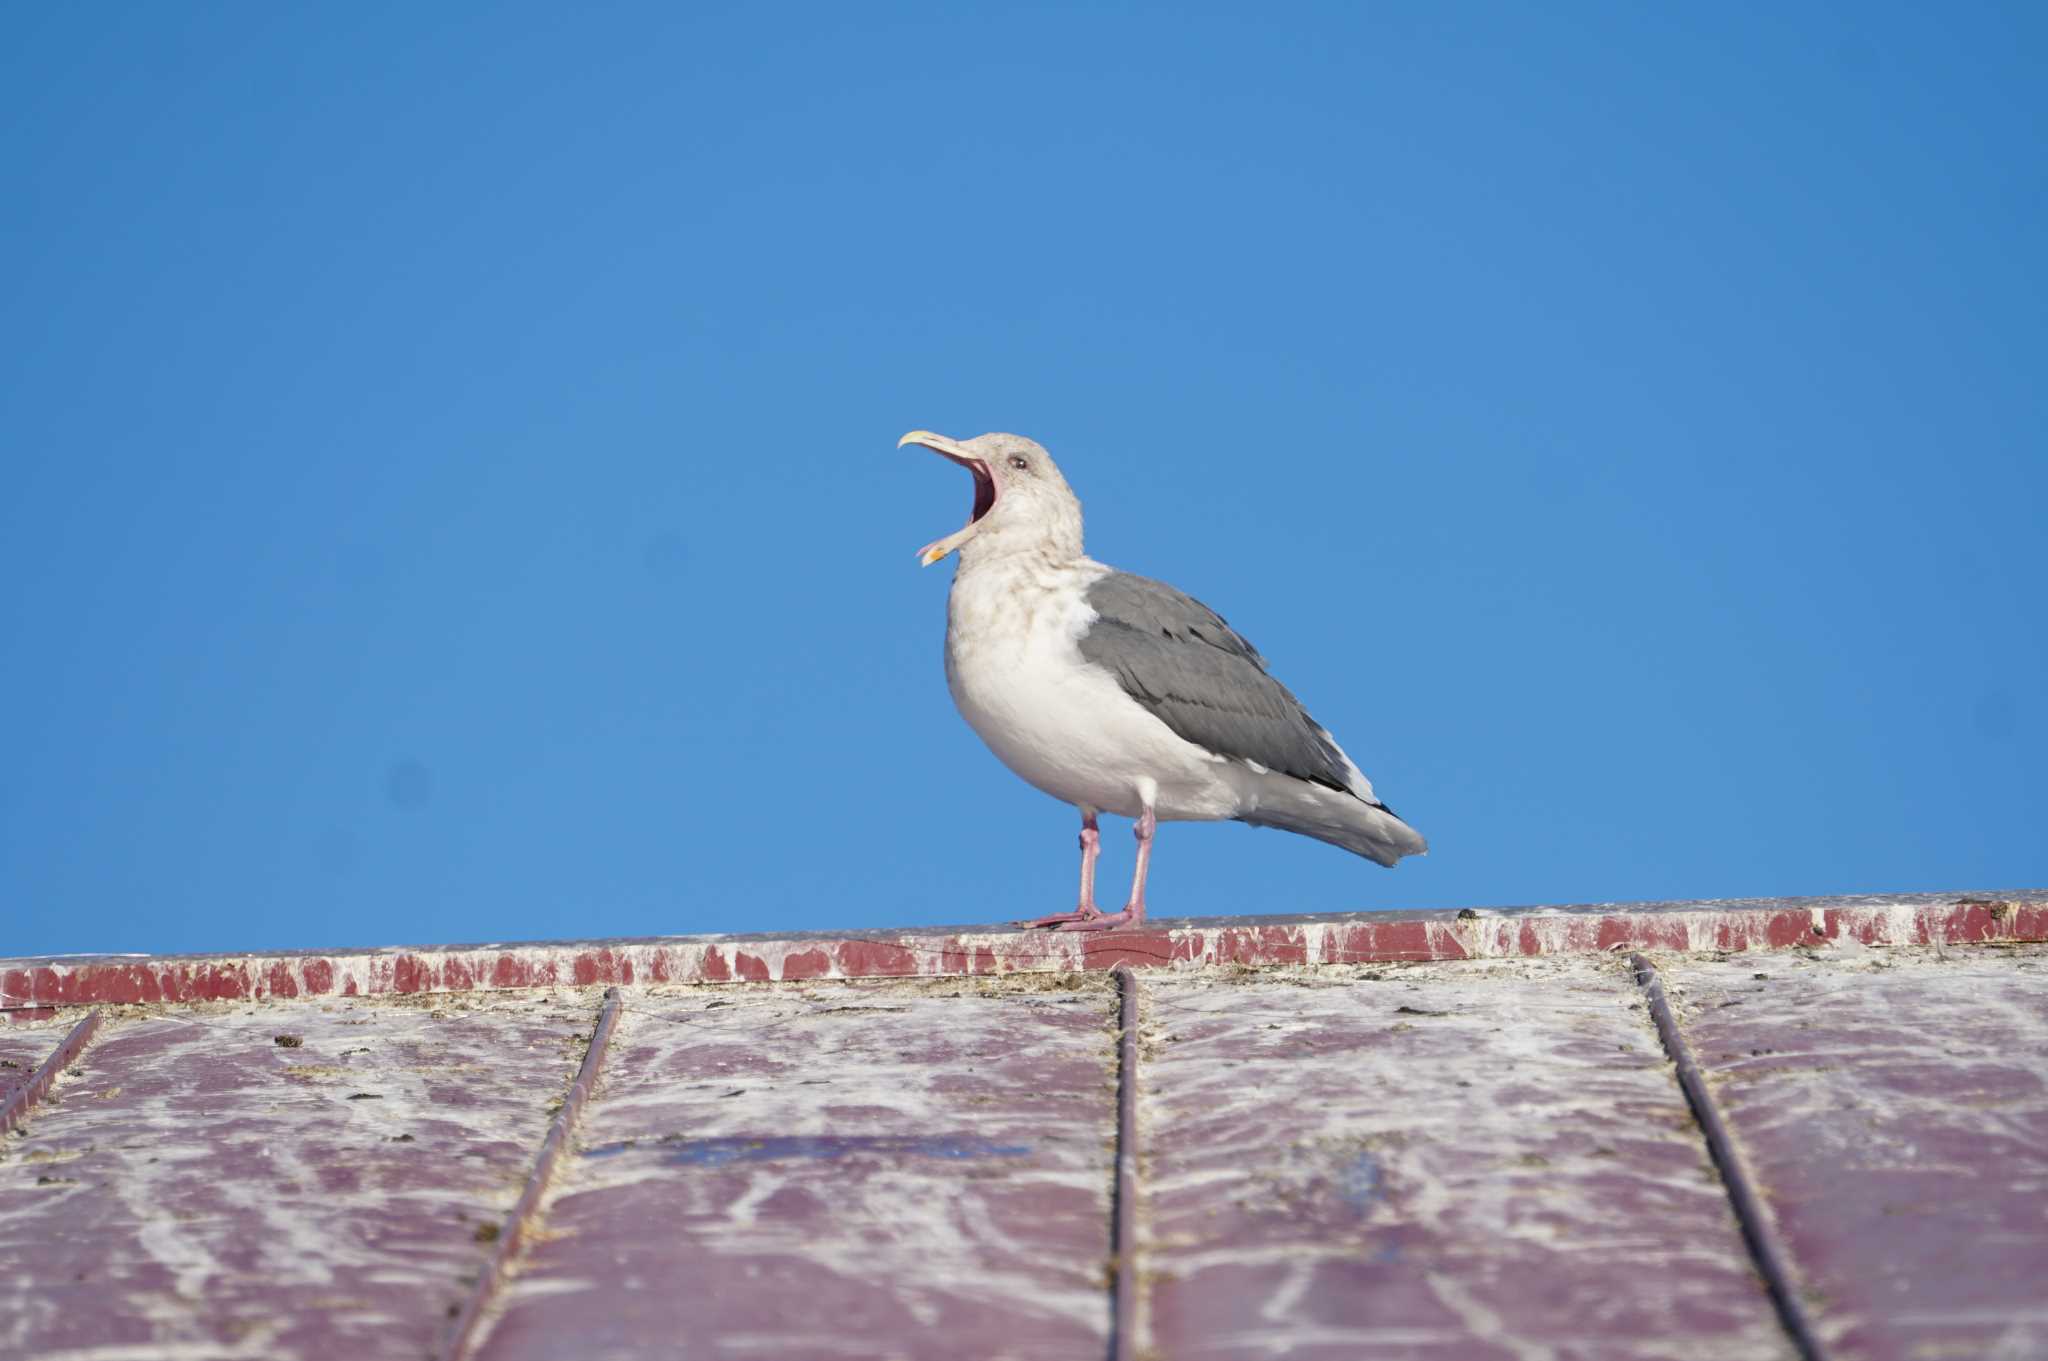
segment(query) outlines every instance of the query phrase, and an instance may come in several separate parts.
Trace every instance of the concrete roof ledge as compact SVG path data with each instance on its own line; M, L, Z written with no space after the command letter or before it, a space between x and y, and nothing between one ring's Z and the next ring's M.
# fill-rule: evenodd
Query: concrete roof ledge
M794 981L1227 964L1255 966L1433 961L1644 950L1689 952L1767 950L1829 942L1871 945L1965 944L2048 940L2048 889L1980 892L1231 917L1156 920L1129 931L1064 934L972 926L204 955L0 959L0 1011L84 1005L485 991L561 986Z

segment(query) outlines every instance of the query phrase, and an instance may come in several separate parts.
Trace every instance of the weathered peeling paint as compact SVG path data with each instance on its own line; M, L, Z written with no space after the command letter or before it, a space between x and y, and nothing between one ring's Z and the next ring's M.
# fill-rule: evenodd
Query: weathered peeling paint
M1699 1063L1771 1211L1825 1339L1835 1354L1865 1361L1918 1361L1938 1357L2048 1357L2048 949L2039 946L1882 950L1830 946L1807 952L1738 960L1667 960L1660 967Z
M478 991L550 987L742 981L773 982L1151 967L1260 966L1450 960L1646 950L1675 951L1765 950L1835 939L1878 945L2048 939L2048 892L2030 891L1989 895L1934 895L1585 906L1476 912L1364 913L1162 921L1118 933L1056 933L968 928L468 946L273 955L0 961L0 1008Z
M821 990L639 996L624 1009L600 1090L579 1124L580 1155L562 1168L542 1210L542 1229L475 1353L485 1361L532 1357L669 1357L685 1332L691 1355L1060 1358L1103 1355L1110 1322L1106 1287L1114 1082L1112 993L1093 980L1076 989L1032 989L1005 983L840 986Z
M589 1024L595 999L534 997L435 1012L413 1003L345 1002L196 1007L108 1021L104 1032L0 1152L0 1356L258 1356L317 1359L340 1356L421 1361L485 1252L473 1235L509 1206L580 1050L569 1037Z
M1161 1357L1227 1357L1786 1358L1791 1354L1751 1269L1735 1224L1621 962L1586 958L1303 973L1287 978L1149 979L1142 1115L1145 1157L1140 1268L1150 1286L1149 1339Z

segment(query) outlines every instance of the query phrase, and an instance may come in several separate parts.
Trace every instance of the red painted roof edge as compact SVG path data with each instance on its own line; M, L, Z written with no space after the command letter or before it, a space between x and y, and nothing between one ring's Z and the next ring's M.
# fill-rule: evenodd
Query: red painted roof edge
M2048 890L1716 901L1483 910L1361 913L1162 920L1126 932L1054 933L975 927L679 937L255 954L0 960L0 1008L450 992L555 986L903 977L1195 964L1367 963L1644 950L1682 951L1771 949L1831 939L1881 945L2048 940Z

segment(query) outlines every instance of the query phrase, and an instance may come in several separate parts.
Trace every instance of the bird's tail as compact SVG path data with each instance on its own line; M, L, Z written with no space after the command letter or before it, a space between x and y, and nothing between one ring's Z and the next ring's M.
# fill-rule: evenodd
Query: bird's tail
M1240 814L1239 820L1254 826L1273 827L1317 838L1389 867L1405 856L1427 853L1426 839L1384 805L1363 799L1355 794L1304 784L1291 797L1263 800L1257 809Z

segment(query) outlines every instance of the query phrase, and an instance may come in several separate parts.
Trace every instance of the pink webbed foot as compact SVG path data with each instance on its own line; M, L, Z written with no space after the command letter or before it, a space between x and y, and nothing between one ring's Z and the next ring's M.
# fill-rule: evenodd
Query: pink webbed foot
M1052 928L1057 929L1087 929L1080 923L1087 923L1103 918L1104 914L1098 909L1086 903L1071 912L1055 914L1035 919L1015 921L1009 924L1022 929Z
M1105 930L1140 924L1143 920L1143 907L1127 907L1119 912L1107 914L1098 912L1093 916L1082 919L1064 921L1053 929L1064 931L1082 931Z
M1083 808L1082 813L1082 829L1079 839L1081 866L1078 905L1075 911L1010 923L1015 927L1026 929L1088 929L1087 924L1105 916L1094 904L1095 863L1099 852L1099 830L1096 812Z
M1145 910L1144 891L1157 816L1148 803L1133 827L1138 846L1131 901L1117 913L1104 913L1093 905L1095 865L1099 849L1099 831L1096 812L1084 807L1080 846L1082 853L1080 901L1077 910L1012 924L1025 929L1046 928L1062 931L1084 931L1107 930L1142 923Z

